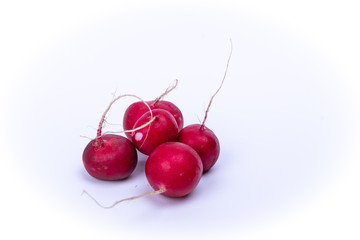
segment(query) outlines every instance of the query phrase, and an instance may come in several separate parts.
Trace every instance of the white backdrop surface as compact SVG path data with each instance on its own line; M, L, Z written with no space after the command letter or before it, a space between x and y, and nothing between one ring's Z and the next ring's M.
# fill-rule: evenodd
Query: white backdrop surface
M148 238L168 239L208 237L212 238L238 236L247 239L358 239L359 189L359 71L359 32L356 28L355 1L345 1L339 5L325 1L306 1L299 4L282 1L242 1L238 3L229 1L178 1L136 1L67 1L59 3L14 1L0 4L1 31L1 141L1 217L5 223L3 234L11 240L35 235L40 239L63 239L69 236L88 239ZM234 47L227 77L209 112L207 126L217 134L221 144L221 155L215 167L204 176L195 191L186 198L177 199L155 196L125 202L110 210L99 208L90 198L80 195L84 188L101 203L108 205L119 199L151 191L144 174L145 156L141 155L135 172L127 180L110 182L96 180L88 175L82 165L81 154L89 140L79 136L95 137L98 121L114 94L132 93L149 100L156 98L178 78L179 86L164 99L174 102L183 112L186 125L199 122L211 96L220 84L230 49L230 37ZM105 130L120 130L124 110L135 99L124 99L114 105L108 116Z

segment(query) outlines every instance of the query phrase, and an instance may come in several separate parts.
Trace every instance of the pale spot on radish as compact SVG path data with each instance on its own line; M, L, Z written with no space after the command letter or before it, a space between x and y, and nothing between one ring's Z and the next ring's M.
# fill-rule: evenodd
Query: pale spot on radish
M143 137L143 133L139 132L137 132L134 137L136 141L141 141Z
M161 168L165 171L167 171L171 169L170 163L166 161L165 163L165 161L161 163Z

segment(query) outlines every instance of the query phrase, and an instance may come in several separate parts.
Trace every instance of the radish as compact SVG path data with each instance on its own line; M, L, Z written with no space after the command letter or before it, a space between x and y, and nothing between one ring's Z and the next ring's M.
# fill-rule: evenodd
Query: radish
M209 170L216 162L219 156L220 152L220 144L218 139L212 130L203 125L199 124L192 124L182 129L179 134L178 141L186 144L193 148L197 152L201 158L203 165L203 171L205 172Z
M88 173L95 178L105 180L118 180L126 178L133 172L137 164L137 152L135 146L125 137L112 134L102 134L102 128L107 113L110 109L113 103L122 97L126 96L138 97L134 95L121 95L112 101L102 116L99 125L96 138L90 141L84 149L82 158L84 166ZM150 121L139 127L138 129L145 127L153 121L151 108L149 108ZM144 102L145 106L148 105Z
M152 109L153 121L147 126L135 131L131 133L132 141L138 150L144 154L148 155L159 145L163 143L172 141L176 141L178 136L178 127L177 123L175 119L169 112L162 109ZM151 118L150 112L145 112L136 122L133 127L136 129L148 122Z
M137 164L137 153L135 148L133 144L126 138L122 136L110 134L106 134L89 142L85 149L83 153L83 161L85 168L89 174L95 178L105 180L118 180L126 178L133 172Z
M218 159L220 152L220 145L219 141L214 132L205 126L205 122L213 99L222 87L226 76L232 52L232 41L231 44L231 48L226 67L225 73L221 82L220 86L215 93L211 98L205 113L204 119L202 124L193 124L186 127L182 129L179 133L178 137L178 141L186 144L193 148L197 152L201 158L203 165L203 171L205 172L211 169Z
M183 127L184 121L183 116L179 108L174 104L168 101L160 100L171 91L176 88L178 82L177 79L174 86L168 89L159 97L155 100L146 102L152 110L157 109L162 109L168 111L175 119L177 123L179 132ZM124 114L123 122L123 126L125 131L131 129L133 129L134 125L139 118L145 113L149 111L148 107L141 102L135 102L129 106L126 110ZM131 140L133 138L129 132L125 132L127 137Z
M196 151L187 145L179 142L167 142L157 147L150 155L145 166L145 173L148 180L153 189L168 197L182 197L187 195L194 190L194 189L198 184L202 175L203 170L203 166L200 158Z

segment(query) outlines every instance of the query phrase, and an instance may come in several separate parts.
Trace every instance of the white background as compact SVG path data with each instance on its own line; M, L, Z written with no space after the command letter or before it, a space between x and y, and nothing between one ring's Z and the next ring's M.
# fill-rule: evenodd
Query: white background
M167 239L207 237L214 238L238 235L244 239L359 239L359 213L359 94L359 20L357 1L58 1L9 1L0 3L1 159L1 201L2 239L32 238L45 239L84 238L88 239L151 238ZM186 125L199 122L211 96L220 83L230 48L230 37L235 45L225 85L215 98L206 124L220 137L221 155L215 167L203 177L195 191L184 199L171 199L161 196L154 196L123 203L110 210L100 209L90 198L80 195L84 188L104 204L111 204L116 200L150 191L143 172L146 156L140 156L139 164L132 176L124 181L110 182L98 181L87 175L82 165L81 154L88 141L79 135L94 137L99 118L114 94L132 93L149 100L155 98L179 78L179 87L165 98L182 108ZM108 116L107 130L118 130L124 109L133 99L119 100Z

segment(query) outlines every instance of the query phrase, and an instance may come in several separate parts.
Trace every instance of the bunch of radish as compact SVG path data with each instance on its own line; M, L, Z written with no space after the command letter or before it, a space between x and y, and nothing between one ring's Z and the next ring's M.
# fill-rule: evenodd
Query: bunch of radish
M102 116L98 128L96 138L88 143L84 150L82 159L86 170L92 177L103 180L118 180L128 178L136 167L138 160L137 151L148 156L145 166L145 175L150 185L155 191L129 198L123 199L106 208L110 208L122 201L154 194L159 194L170 197L182 197L187 195L195 189L199 182L203 173L209 171L217 162L220 152L220 146L218 138L205 124L212 101L223 85L229 64L232 51L232 46L227 63L225 73L221 82L220 86L211 98L201 124L194 124L184 127L184 121L182 113L174 103L161 99L177 86L177 79L175 85L153 101L145 101L137 96L131 94L121 95L112 100ZM122 97L133 97L139 100L126 108L123 120L123 126L126 137L115 134L103 134L102 130L106 115L114 103Z

